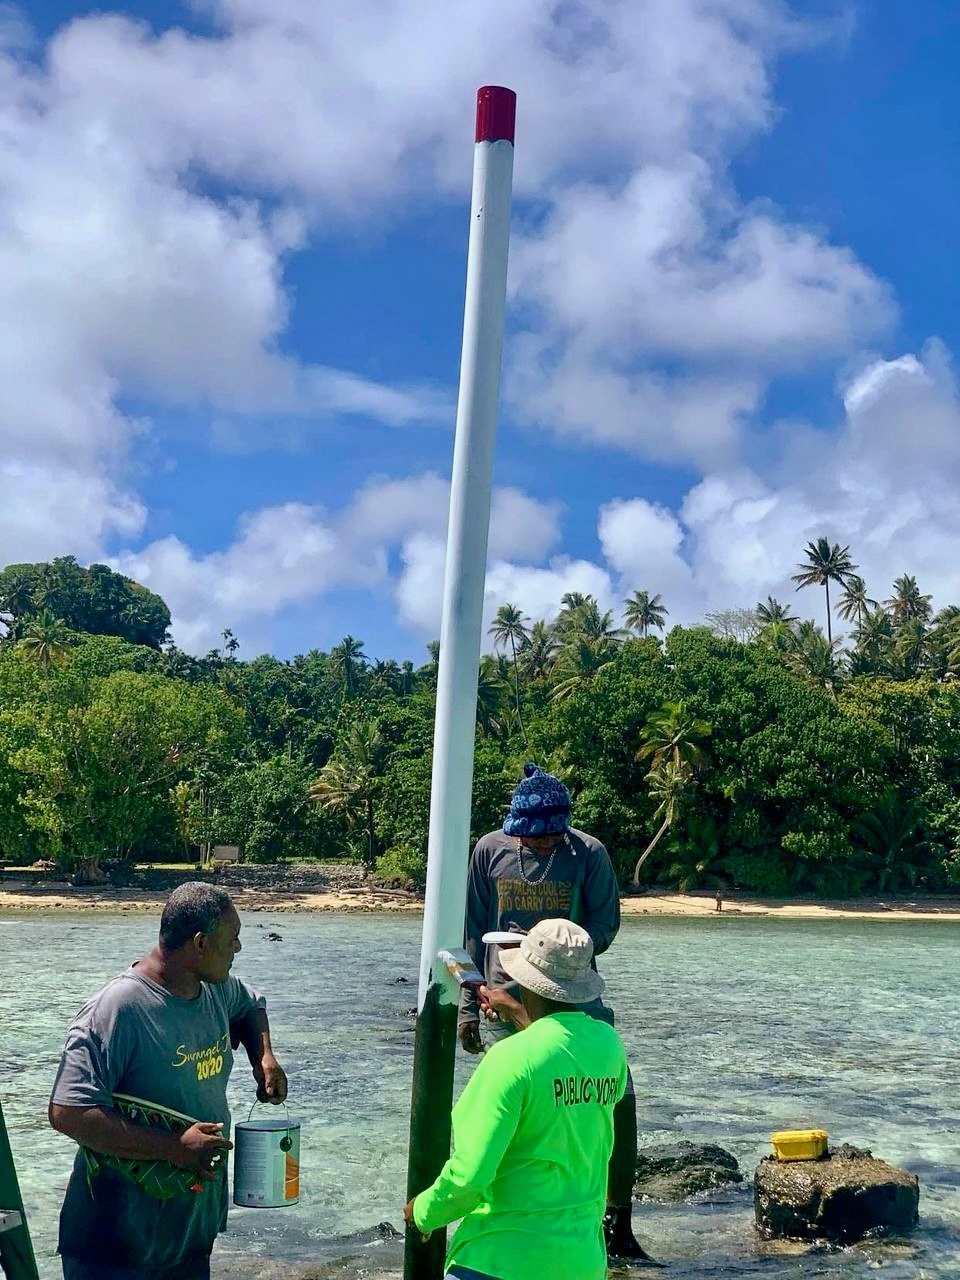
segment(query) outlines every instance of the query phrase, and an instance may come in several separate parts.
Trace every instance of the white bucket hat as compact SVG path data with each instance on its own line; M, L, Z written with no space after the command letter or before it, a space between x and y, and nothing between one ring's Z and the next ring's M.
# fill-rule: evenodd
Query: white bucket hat
M509 976L529 991L556 1002L575 1005L587 1003L599 997L604 988L604 981L591 967L593 944L588 933L581 927L565 919L547 919L536 924L524 937L518 948L501 949L498 959L501 966Z

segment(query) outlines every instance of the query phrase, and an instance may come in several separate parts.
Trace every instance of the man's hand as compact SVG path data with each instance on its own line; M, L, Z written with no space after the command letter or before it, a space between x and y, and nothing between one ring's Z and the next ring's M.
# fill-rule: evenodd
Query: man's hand
M467 1052L475 1055L483 1052L483 1046L480 1034L480 1020L471 1020L460 1024L458 1030L459 1037L462 1048Z
M478 991L481 1007L488 1018L493 1018L508 1022L518 1029L522 1029L530 1025L530 1019L522 1003L510 994L505 988L481 986Z
M414 1198L409 1201L404 1207L403 1214L405 1222L410 1229L415 1232L421 1242L426 1243L430 1238L431 1233L422 1233L416 1225L413 1212Z
M252 1063L253 1074L257 1085L257 1099L262 1103L268 1102L279 1105L285 1101L287 1096L288 1084L285 1072L270 1051L264 1053L259 1062Z
M212 1181L221 1176L226 1164L226 1153L234 1145L222 1135L223 1123L198 1122L179 1135L176 1148L171 1154L171 1162L178 1167L194 1171L204 1180Z

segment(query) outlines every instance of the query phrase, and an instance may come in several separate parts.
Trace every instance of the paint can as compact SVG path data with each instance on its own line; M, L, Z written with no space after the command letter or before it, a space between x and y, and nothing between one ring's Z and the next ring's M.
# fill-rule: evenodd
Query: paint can
M247 1121L237 1123L234 1130L234 1204L242 1207L275 1208L296 1205L299 1200L300 1142L300 1123L290 1120L284 1104L284 1119L264 1118L252 1120L253 1107Z

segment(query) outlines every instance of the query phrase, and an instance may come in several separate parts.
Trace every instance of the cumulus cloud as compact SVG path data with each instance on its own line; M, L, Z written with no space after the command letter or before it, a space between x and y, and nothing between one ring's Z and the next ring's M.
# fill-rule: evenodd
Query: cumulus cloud
M890 325L896 313L888 289L847 250L824 242L810 231L778 221L768 209L740 207L704 160L692 157L679 167L646 166L621 187L582 187L567 191L537 231L520 239L514 252L512 278L516 298L535 312L536 325L514 350L508 390L518 414L603 443L619 445L654 460L675 459L709 465L735 454L742 429L771 372L799 368L812 359L844 353ZM668 379L656 368L656 361L686 362L682 374Z
M960 400L957 383L942 345L933 341L921 354L870 362L841 389L845 414L835 433L803 431L787 444L773 476L742 467L709 473L689 491L675 514L639 500L611 503L601 512L599 530L605 557L626 591L638 588L662 592L671 610L671 621L693 621L714 607L749 606L771 594L793 602L798 611L820 616L823 604L808 592L797 597L791 579L807 542L822 535L849 547L875 598L889 596L893 579L906 571L915 575L939 605L960 600L960 573L956 559L960 514L955 498L960 480Z
M148 46L147 30L110 17L78 21L54 41L44 66L12 57L0 58L0 98L5 116L0 138L0 450L8 468L20 475L20 497L4 515L8 525L23 510L7 544L33 557L46 554L54 539L32 519L28 477L46 468L53 490L68 483L77 491L80 518L54 550L96 554L116 534L129 535L138 499L129 489L128 455L151 425L120 407L134 397L156 409L184 405L238 415L271 413L320 419L335 414L375 418L393 425L450 414L447 405L414 389L383 387L336 368L303 365L277 348L289 316L283 280L284 257L301 243L302 227L297 218L269 212L243 192L219 199L204 193L169 134L170 122L139 110L143 101L111 102L91 52L122 34ZM10 10L0 11L0 37L15 54L26 38Z
M316 601L337 588L381 590L390 584L390 559L397 558L402 568L393 587L402 620L429 637L439 628L449 484L431 473L397 479L372 479L341 512L331 513L315 506L291 502L249 513L241 518L236 539L224 550L198 556L178 537L159 538L139 551L125 551L111 561L116 568L159 593L170 604L176 642L190 651L201 652L215 645L225 624L234 628L253 622L265 636L264 621L288 606ZM540 502L509 486L493 490L490 547L491 559L512 555L521 566L542 559L559 538L560 505Z
M237 540L227 550L197 557L179 538L171 536L152 543L139 552L127 552L114 559L114 567L159 593L172 607L175 640L188 651L201 652L216 644L224 625L235 627L248 618L272 614L285 605L310 600L341 581L338 539L319 510L300 503L287 503L242 517Z
M98 475L12 459L0 460L0 543L4 564L49 559L64 554L67 547L82 560L94 560L107 540L113 537L134 538L141 532L146 516L146 509L137 499Z
M536 566L503 559L488 563L482 619L482 633L484 638L498 608L506 602L517 604L526 617L552 619L559 612L562 597L567 591L593 594L605 608L614 607L615 593L611 575L604 567L586 560L560 556L554 558L545 566ZM416 533L402 547L402 570L396 585L395 594L400 621L425 638L439 635L442 606L445 549L443 540Z
M464 149L475 87L485 82L508 83L520 90L523 146L518 153L517 190L541 196L545 183L686 152L693 143L709 153L771 120L769 59L802 35L784 0L573 0L514 0L507 20L481 7L463 7L452 20L445 0L423 0L414 7L397 0L352 0L351 6L299 4L299 0L218 0L205 6L215 24L215 34L200 36L173 29L154 37L144 25L111 16L76 21L59 35L50 51L53 73L82 116L94 119L161 166L195 166L231 182L304 197L327 207L363 211L420 183L461 191L468 172Z
M549 614L567 589L594 593L606 606L659 571L692 614L706 603L745 601L787 577L801 542L831 526L884 566L891 547L919 553L924 519L946 512L957 447L955 383L945 354L935 346L914 357L864 363L845 388L847 416L837 436L781 430L776 465L759 475L740 447L775 374L848 359L895 318L890 293L850 251L758 204L744 205L730 185L728 163L737 146L775 119L770 77L777 57L811 36L783 0L514 0L507 23L479 5L450 12L445 0L355 0L348 8L289 0L205 0L203 35L99 13L67 24L32 62L26 25L0 5L0 36L14 56L0 59L0 455L8 498L0 522L8 559L71 552L97 559L124 545L115 562L171 600L181 644L208 648L221 630L350 585L394 591L401 620L425 634L436 634L448 488L438 476L369 481L341 511L287 502L242 515L232 544L202 555L176 535L136 547L147 514L134 487L136 455L157 411L185 407L215 423L215 442L240 454L346 414L394 426L451 419L448 391L385 385L287 353L287 263L330 229L467 194L469 119L477 83L508 82L521 94L516 181L520 226L510 274L515 334L508 344L507 402L517 418L599 446L699 466L705 476L674 514L627 493L598 513L602 564L562 555L560 508L507 488L494 495L487 610L512 597L529 613ZM917 566L942 562L939 528Z
M960 599L956 547L960 541L960 394L945 351L936 341L919 354L865 364L839 391L845 412L834 433L796 431L774 476L741 466L712 471L691 487L675 511L643 498L624 496L601 505L596 522L602 556L597 562L562 554L562 508L509 487L494 490L484 610L484 632L501 603L516 603L529 618L553 618L565 592L590 593L619 616L623 600L638 588L663 595L672 623L696 623L711 609L752 605L771 594L791 602L799 613L820 618L823 604L815 593L796 594L792 577L807 542L821 535L849 546L875 598L883 599L899 573L913 572L939 605ZM199 652L216 643L223 625L255 624L291 604L313 601L342 586L392 593L400 622L423 639L439 634L449 485L435 474L373 479L337 514L292 502L244 517L237 538L227 550L197 557L176 537L118 557L116 566L160 592L173 606L177 642ZM144 513L117 505L117 525L135 532ZM38 524L56 504L56 491L47 506L38 506Z

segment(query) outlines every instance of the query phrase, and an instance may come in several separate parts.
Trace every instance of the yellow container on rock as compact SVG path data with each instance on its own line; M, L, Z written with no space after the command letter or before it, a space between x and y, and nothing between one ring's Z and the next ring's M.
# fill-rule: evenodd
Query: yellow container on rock
M827 1152L828 1135L826 1131L818 1129L782 1131L770 1135L775 1158L782 1161L815 1160L824 1156Z

